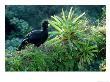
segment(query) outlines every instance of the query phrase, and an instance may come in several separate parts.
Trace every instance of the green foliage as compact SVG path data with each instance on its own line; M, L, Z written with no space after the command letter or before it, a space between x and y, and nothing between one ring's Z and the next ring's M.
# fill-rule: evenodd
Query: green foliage
M6 40L5 43L5 48L12 51L13 50L15 50L19 45L21 41L19 38L13 38L10 40Z
M85 12L79 15L76 14L72 7L71 7L69 12L66 11L66 13L62 8L62 12L59 16L57 15L51 16L51 17L50 21L49 19L50 27L54 28L54 30L48 33L54 38L49 38L47 42L42 45L38 48L36 48L32 45L28 46L25 50L19 51L14 51L6 50L6 64L5 62L6 67L6 71L102 71L103 69L103 63L105 67L105 65L106 59L105 61L106 41L106 31L100 27L99 26L89 25L87 24L90 24L88 20L85 16L86 16Z
M15 29L18 30L16 32L12 31L10 35L6 35L6 39L11 39L15 37L24 37L27 33L31 31L32 29L27 22L21 19L19 19L15 17L11 18L13 19L10 19L11 24L14 24L15 25ZM11 30L11 27L10 28ZM6 27L6 29L7 29L7 28Z
M16 25L19 30L20 28L20 33L22 33L22 35L26 35L29 31L31 31L32 28L31 28L27 22L21 19L19 19L15 17L12 17L14 18L10 20L12 24L15 24Z
M45 19L50 18L50 16L55 15L60 13L62 8L68 13L68 8L69 10L71 6L72 6L77 13L78 14L83 12L87 12L86 13L91 20L91 22L95 22L95 21L100 15L102 11L101 12L103 6L104 8L104 5L7 5L6 5L5 8L5 12L6 10L5 14L9 17L15 17L23 19L27 21L31 26L36 28L37 29L41 29L37 26L39 26L41 21Z
M98 49L98 53L97 58L102 59L106 58L106 30L105 26L101 27L95 27L97 28L92 27L92 31L91 40L95 41L95 42L97 45Z
M39 71L37 70L41 71L39 70L44 70L46 65L45 64L44 58L47 56L43 54L40 50L35 50L37 49L30 50L29 48L32 48L32 46L29 46L31 47L27 48L27 50L24 50L20 52L16 52L16 51L11 54L13 55L9 58L6 57L6 66L9 66L5 68L7 69L5 70L10 71ZM7 52L6 55L7 57Z
M5 48L9 50L14 50L18 47L22 40L22 39L19 38L25 37L26 34L30 32L32 28L29 26L27 22L21 19L19 19L15 17L14 16L11 20L10 18L10 23L15 25L15 29L17 30L16 33L13 29L9 35L8 36L6 32L5 39L6 39L5 44ZM11 30L11 27L10 28ZM7 29L7 28L6 27L6 29Z
M80 68L85 67L83 66L87 65L91 63L92 60L93 62L94 57L96 57L98 50L97 44L95 40L91 40L90 38L92 34L90 33L92 32L87 32L92 29L88 27L87 26L87 21L86 19L85 21L83 16L86 14L84 13L78 16L75 16L73 12L72 7L71 8L68 14L66 16L65 13L62 8L62 12L61 17L56 16L52 16L52 20L49 21L50 25L57 30L50 33L51 34L55 35L55 38L54 38L47 42L48 43L52 44L57 43L57 44L64 43L60 45L69 47L68 48L67 50L71 52L75 52L73 53L72 53L71 57L73 56L77 58L79 63L77 63L79 70L85 70Z
M79 30L78 30L80 25L81 25L81 23L83 28L83 23L86 21L79 19L86 13L84 13L77 17L74 17L74 11L71 9L73 9L72 6L68 14L66 16L66 14L63 10L62 8L62 10L61 17L57 16L53 15L55 16L51 16L52 20L49 20L50 25L57 30L49 33L51 34L57 36L50 41L54 42L53 41L55 38L55 41L59 41L58 42L67 40L71 40L71 39L76 37L77 34L76 31L79 31L78 33L80 34L84 29L80 29L80 31Z
M70 71L77 70L76 66L75 65L75 60L72 59L71 55L68 55L68 51L67 53L64 48L60 50L59 51L60 47L57 46L53 47L49 48L51 47L46 47L47 48L50 50L51 49L52 49L51 51L47 53L42 51L40 48L38 49L32 46L30 46L25 49L27 50L23 50L19 52L13 51L12 53L8 52L6 52L6 60L5 58L6 64L5 62L6 67L6 71ZM44 47L45 49L45 45ZM10 53L10 57L9 55Z
M104 60L106 59L102 60L99 66L100 71L106 71L106 60Z

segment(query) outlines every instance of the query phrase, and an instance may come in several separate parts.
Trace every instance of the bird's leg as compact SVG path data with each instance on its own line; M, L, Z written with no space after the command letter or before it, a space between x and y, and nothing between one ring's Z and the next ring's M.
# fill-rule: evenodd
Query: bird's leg
M24 39L18 48L19 49L16 51L20 51L20 50L25 48L25 45L27 45L28 41L27 39Z

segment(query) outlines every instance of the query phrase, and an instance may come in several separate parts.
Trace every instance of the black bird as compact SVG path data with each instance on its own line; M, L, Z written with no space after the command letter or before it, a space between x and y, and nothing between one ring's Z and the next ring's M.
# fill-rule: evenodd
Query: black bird
M29 43L33 44L38 47L46 41L48 37L48 21L43 21L42 26L43 30L42 31L40 30L35 30L27 34L26 36L18 48L18 52L19 51L24 48L25 48L25 46Z

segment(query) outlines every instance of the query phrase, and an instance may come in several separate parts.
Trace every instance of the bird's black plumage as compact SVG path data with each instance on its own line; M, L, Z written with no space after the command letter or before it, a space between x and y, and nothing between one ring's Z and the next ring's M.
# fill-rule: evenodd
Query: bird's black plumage
M19 51L23 48L24 48L26 44L30 43L36 45L38 47L46 41L48 37L48 21L43 21L42 25L43 29L42 31L40 30L35 30L27 34L26 36L18 48L18 52Z

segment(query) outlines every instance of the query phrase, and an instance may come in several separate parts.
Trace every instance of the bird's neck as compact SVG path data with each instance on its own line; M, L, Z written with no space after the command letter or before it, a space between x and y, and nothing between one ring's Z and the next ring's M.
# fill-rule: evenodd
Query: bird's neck
M47 28L42 30L45 32L49 31L48 30Z
M43 31L47 31L48 29L48 27L43 27Z

